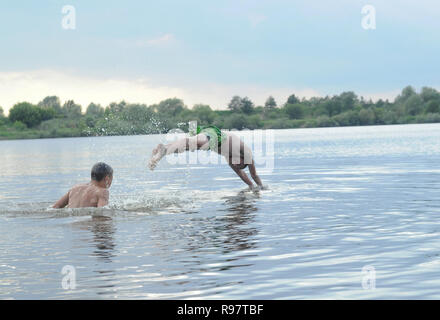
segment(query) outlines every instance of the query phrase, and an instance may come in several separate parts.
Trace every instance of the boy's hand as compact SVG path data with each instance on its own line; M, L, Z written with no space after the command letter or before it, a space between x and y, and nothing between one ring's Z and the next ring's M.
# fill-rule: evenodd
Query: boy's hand
M249 186L250 191L257 192L261 190L267 190L268 188L268 187L263 185L259 186L257 186L251 185L253 186Z

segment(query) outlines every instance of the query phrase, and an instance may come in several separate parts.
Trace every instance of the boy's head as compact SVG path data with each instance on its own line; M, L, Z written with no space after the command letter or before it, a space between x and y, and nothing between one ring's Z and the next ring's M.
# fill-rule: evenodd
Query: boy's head
M97 162L92 168L91 173L91 178L92 180L100 183L104 182L105 186L108 188L110 187L112 182L113 176L113 170L110 166L105 163L101 162Z

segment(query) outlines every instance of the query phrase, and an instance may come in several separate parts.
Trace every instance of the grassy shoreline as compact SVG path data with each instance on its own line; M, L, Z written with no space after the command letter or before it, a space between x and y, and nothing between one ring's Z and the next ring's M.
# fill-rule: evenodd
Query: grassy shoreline
M406 86L393 102L380 100L374 102L357 96L353 91L347 91L333 96L304 98L300 99L293 94L279 106L273 97L269 97L263 106L257 106L247 97L234 96L229 103L227 110L213 110L209 105L197 104L190 108L179 98L166 99L157 104L149 105L122 101L118 103L114 102L105 107L91 102L83 113L83 108L72 100L66 101L62 106L58 96L48 96L36 105L26 102L17 103L10 109L7 118L0 106L0 140L30 139L99 136L132 135L164 133L177 127L187 133L189 121L196 121L200 125L214 125L224 130L237 129L283 129L380 125L429 123L440 123L440 92L433 88L423 87L418 93L412 86Z

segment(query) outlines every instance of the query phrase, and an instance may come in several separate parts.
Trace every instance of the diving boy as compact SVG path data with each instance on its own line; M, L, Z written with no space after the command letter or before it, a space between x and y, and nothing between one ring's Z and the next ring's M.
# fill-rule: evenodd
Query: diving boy
M53 205L53 208L65 208L63 207L71 208L94 207L102 207L107 205L109 200L109 189L112 183L113 177L113 169L108 165L102 162L99 162L94 165L91 171L91 181L86 184L80 184L75 186Z
M174 153L181 153L185 151L206 150L211 150L223 155L232 169L251 189L255 189L253 183L243 169L248 166L251 177L260 188L263 188L262 182L257 174L253 158L251 149L244 144L242 140L231 132L223 132L218 128L214 126L199 126L195 129L190 127L190 137L180 139L166 145L160 144L153 150L149 165L150 169L153 170L161 159L165 156Z

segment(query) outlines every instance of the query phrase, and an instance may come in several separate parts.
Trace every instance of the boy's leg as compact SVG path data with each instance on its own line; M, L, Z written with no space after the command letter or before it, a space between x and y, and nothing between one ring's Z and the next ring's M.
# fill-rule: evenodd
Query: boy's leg
M209 142L207 136L203 134L200 134L193 137L185 138L177 140L169 144L164 146L166 150L166 155L168 155L174 153L181 153L185 151L205 150L204 146Z

